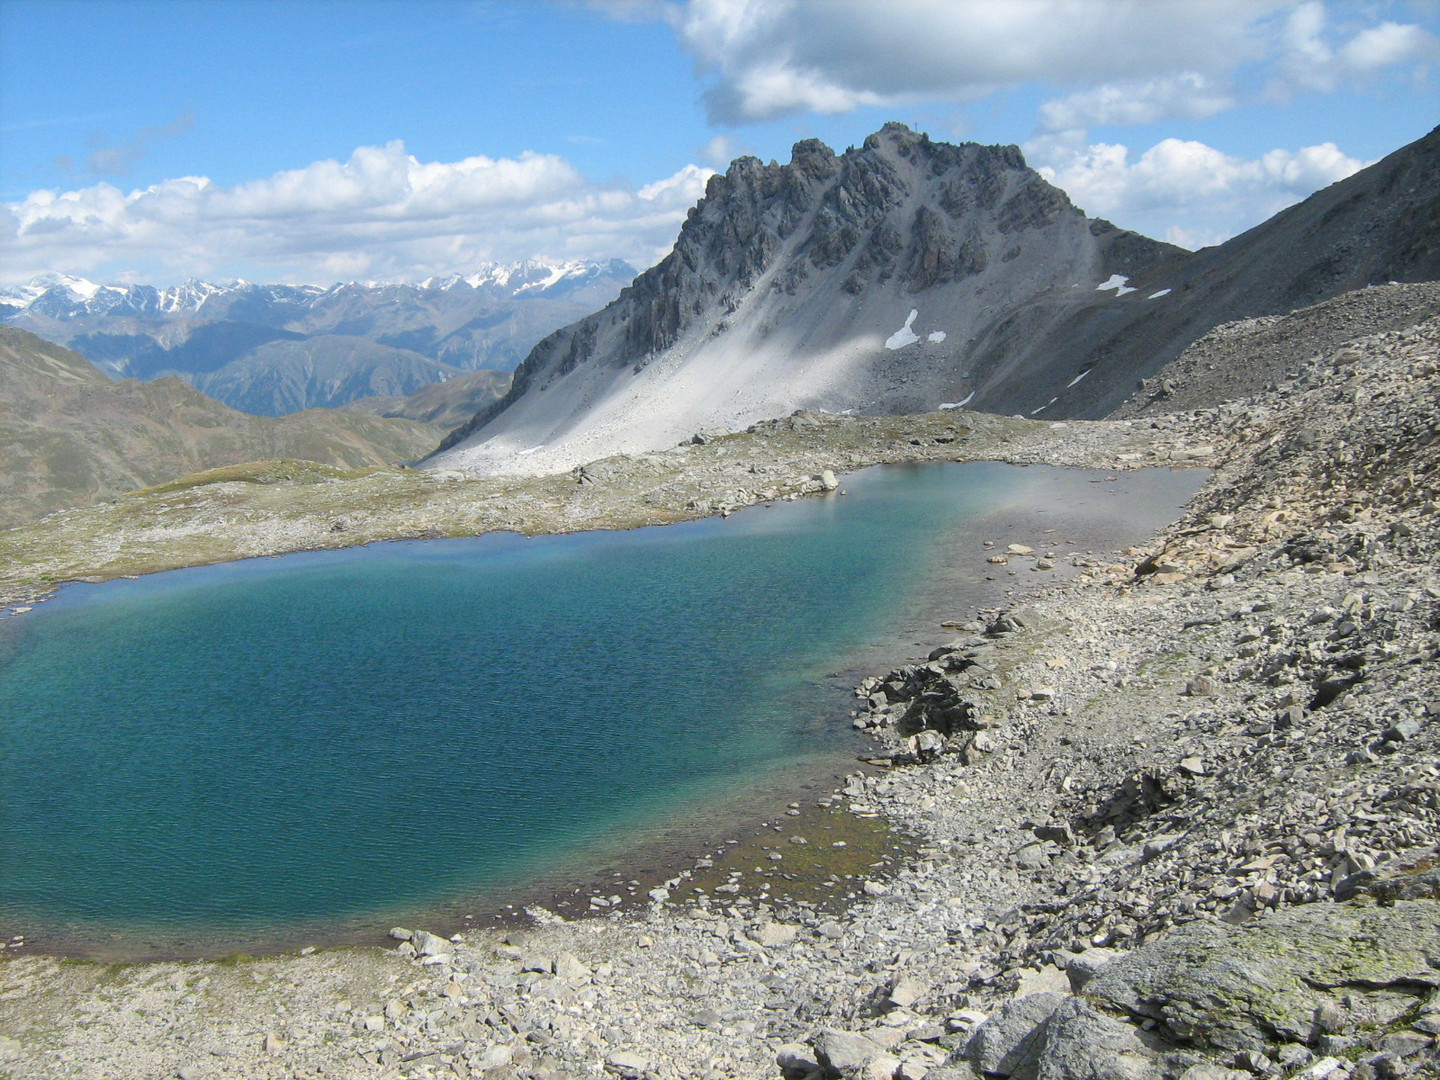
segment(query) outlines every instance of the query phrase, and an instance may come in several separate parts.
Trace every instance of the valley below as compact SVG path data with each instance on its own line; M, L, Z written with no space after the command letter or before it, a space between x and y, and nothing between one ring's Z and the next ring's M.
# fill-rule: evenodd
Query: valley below
M0 951L0 1077L363 1077L893 1077L970 1080L983 1076L1355 1079L1433 1074L1440 1023L1440 885L1434 868L1440 827L1440 504L1440 322L1431 315L1366 327L1364 293L1282 319L1223 327L1195 345L1111 420L1048 422L952 410L915 416L846 416L804 411L650 453L612 457L553 476L485 478L461 472L272 461L212 470L0 532L0 597L8 619L25 619L58 585L279 553L510 530L528 535L673 523L788 499L837 497L850 471L885 462L998 461L1126 472L1153 465L1212 471L1182 516L1143 545L1089 554L1051 546L1041 526L973 553L996 580L993 596L962 600L921 634L941 643L857 680L853 724L873 740L850 772L803 792L750 832L652 880L620 871L579 918L536 905L507 923L442 936L439 926L395 928L385 947L303 948L283 955L105 965L41 954L19 939ZM1235 397L1218 374L1225 356L1276 374Z

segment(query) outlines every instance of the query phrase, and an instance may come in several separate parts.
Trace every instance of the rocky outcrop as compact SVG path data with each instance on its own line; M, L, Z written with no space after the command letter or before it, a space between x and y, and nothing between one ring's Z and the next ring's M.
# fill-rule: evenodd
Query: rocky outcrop
M1440 130L1218 247L1191 254L1089 218L1030 168L1015 147L948 146L893 124L838 157L813 139L797 144L788 166L741 157L712 182L664 262L642 275L608 308L543 340L520 367L510 394L446 437L436 463L491 472L555 472L607 454L658 449L700 428L730 430L801 407L883 414L951 407L1051 418L1107 416L1148 381L1193 342L1223 323L1279 316L1363 286L1440 279ZM1245 372L1231 393L1255 392L1264 373Z
M1018 148L944 144L893 123L839 156L815 139L796 144L788 165L742 157L710 181L705 197L687 218L670 256L638 278L610 307L542 341L517 371L510 394L447 437L436 463L494 471L540 471L567 467L616 452L656 449L703 428L730 430L803 407L883 413L927 411L969 398L1020 360L1036 337L1086 307L1111 305L1116 294L1096 289L1114 275L1140 276L1180 254L1180 250L1088 218L1027 165Z
M926 1074L927 1080L977 1080L981 1076L1022 1080L1245 1080L1257 1074L1295 1077L1432 1075L1440 1060L1432 1034L1440 1024L1440 967L1440 913L1430 901L1390 906L1304 907L1251 926L1198 925L1106 963L1078 997L1044 992L1009 1001L980 1023L945 1064ZM846 1075L840 1069L822 1068L822 1076ZM1361 1064L1351 1070L1338 1055Z
M1440 984L1440 913L1432 901L1403 901L1383 907L1375 904L1297 907L1243 926L1203 924L1176 933L1106 964L1082 991L1088 998L1137 1022L1154 1021L1154 1031L1176 1044L1223 1052L1267 1052L1277 1044L1300 1043L1331 1050L1342 1049L1332 1037L1345 1030L1386 1028L1416 1013Z
M1148 380L1113 415L1119 418L1162 415L1187 410L1213 408L1237 399L1257 396L1291 380L1318 357L1330 356L1357 337L1389 331L1403 331L1440 313L1440 281L1411 284L1381 284L1342 294L1337 298L1285 314L1245 319L1215 327Z

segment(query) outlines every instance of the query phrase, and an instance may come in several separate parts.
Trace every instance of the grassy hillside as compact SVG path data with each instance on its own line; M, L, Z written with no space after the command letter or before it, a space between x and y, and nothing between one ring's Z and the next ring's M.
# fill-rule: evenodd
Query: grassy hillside
M0 327L0 527L15 526L61 508L84 504L202 470L270 458L298 459L352 469L412 459L432 450L443 431L431 425L359 412L312 410L279 418L251 416L224 406L173 377L144 383L133 380L113 382L80 355L15 328Z
M344 407L348 410L361 410L392 418L406 418L438 426L448 431L469 421L482 408L503 396L511 383L511 373L488 370L479 370L421 387L407 396L378 396L359 399Z

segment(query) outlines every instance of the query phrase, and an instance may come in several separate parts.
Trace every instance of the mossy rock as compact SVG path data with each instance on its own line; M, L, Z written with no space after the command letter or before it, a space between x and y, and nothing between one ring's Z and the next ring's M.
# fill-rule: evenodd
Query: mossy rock
M1418 998L1440 984L1440 905L1432 901L1402 901L1386 908L1369 903L1303 905L1239 927L1196 924L1111 962L1085 987L1086 996L1135 1017L1156 1020L1167 1036L1179 1043L1225 1050L1262 1049L1275 1042L1312 1042L1319 1034L1315 1018L1322 1005L1357 1030L1375 1021L1365 1006L1367 996L1385 997L1384 1013L1393 1015L1396 994Z

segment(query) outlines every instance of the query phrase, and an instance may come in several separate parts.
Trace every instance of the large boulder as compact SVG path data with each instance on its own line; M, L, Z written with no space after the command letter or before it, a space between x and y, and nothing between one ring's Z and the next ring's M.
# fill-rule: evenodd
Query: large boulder
M810 1042L827 1076L836 1076L849 1080L889 1080L902 1063L882 1046L863 1034L835 1029L824 1029L815 1035Z
M1160 1051L1173 1049L1155 1040L1149 1040L1135 1027L1104 1013L1083 999L1057 993L1040 993L1009 1001L977 1027L961 1053L946 1066L956 1068L967 1063L978 1073L1024 1080L1160 1080L1166 1073Z
M1136 1028L1099 1012L1083 999L1071 998L1063 1002L1042 1027L1036 1050L1036 1080L1160 1080L1164 1073L1159 1063L1159 1055L1147 1045Z
M413 932L409 942L415 947L417 955L424 957L447 955L453 954L454 947L446 938L422 930Z
M985 1073L1020 1077L1024 1080L1034 1080L1037 1073L1037 1055L1042 1025L1061 1007L1066 995L1052 992L1043 992L1010 1001L994 1012L975 1029L963 1050L963 1058Z
M1317 1017L1351 1017L1355 1027L1387 1015L1440 984L1440 904L1428 900L1398 901L1391 906L1311 904L1293 908L1241 926L1193 925L1105 964L1084 987L1087 998L1140 1019L1154 1020L1166 1038L1185 1045L1224 1051L1261 1050L1276 1042L1314 1043L1323 1034L1334 1034L1336 1021L1317 1022Z
M1430 900L1399 900L1388 906L1371 903L1302 905L1241 925L1192 923L1164 939L1112 958L1094 956L1079 996L1041 992L1007 1002L980 1024L962 1049L932 1075L935 1080L960 1080L968 1066L975 1074L1019 1080L1152 1080L1184 1074L1194 1080L1209 1080L1232 1075L1231 1062L1266 1061L1307 1044L1324 1055L1338 1046L1369 1047L1375 1057L1413 1055L1430 1067L1440 1057L1431 1035L1440 1028L1440 979L1440 903ZM1395 1032L1396 1023L1409 1020L1416 1030Z
M1074 992L1079 993L1103 967L1120 955L1117 950L1100 947L1093 947L1071 956L1064 968L1071 988Z

